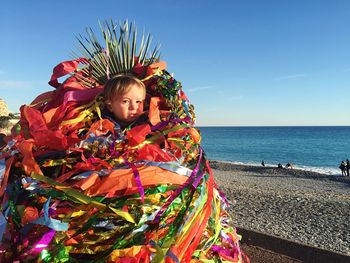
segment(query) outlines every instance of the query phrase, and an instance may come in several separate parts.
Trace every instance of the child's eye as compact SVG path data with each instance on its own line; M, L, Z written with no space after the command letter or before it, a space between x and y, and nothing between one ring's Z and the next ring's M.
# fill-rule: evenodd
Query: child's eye
M128 100L123 100L122 103L128 103L130 101Z

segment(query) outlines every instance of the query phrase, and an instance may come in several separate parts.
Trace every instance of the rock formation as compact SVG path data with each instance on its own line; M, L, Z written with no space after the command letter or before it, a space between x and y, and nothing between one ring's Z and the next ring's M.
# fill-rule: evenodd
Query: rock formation
M9 111L7 106L4 100L0 98L0 116L7 116L9 115Z

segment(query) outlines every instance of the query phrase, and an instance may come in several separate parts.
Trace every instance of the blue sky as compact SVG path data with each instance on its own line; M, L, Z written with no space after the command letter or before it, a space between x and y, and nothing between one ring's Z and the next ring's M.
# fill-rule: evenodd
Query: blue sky
M88 26L98 30L98 20L110 19L135 21L140 32L144 29L152 34L155 43L161 43L162 59L168 63L168 72L173 72L176 79L181 82L190 100L195 106L197 117L197 125L259 126L264 125L350 125L350 1L342 0L307 0L251 1L247 0L215 1L171 1L167 0L141 1L65 1L24 1L8 0L1 4L0 17L0 97L4 99L12 111L17 112L20 105L30 103L38 94L51 89L47 83L51 76L52 68L60 62L69 59L71 52L76 50L76 42L75 35L83 34Z

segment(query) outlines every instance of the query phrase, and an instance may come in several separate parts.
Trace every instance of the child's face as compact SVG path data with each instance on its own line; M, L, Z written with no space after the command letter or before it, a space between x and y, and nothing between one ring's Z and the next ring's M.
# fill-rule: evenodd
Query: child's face
M128 92L122 95L117 94L110 100L106 102L108 108L114 115L116 119L123 122L130 123L136 120L143 112L144 96L145 98L144 90L140 87L136 85L133 85Z

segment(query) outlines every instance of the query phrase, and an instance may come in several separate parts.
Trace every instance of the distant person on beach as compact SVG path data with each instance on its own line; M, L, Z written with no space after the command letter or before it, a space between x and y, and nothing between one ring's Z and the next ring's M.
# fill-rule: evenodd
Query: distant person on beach
M262 161L261 164L264 168L265 167L265 163L263 159Z
M346 176L346 163L343 161L345 160L341 161L341 163L339 167L341 169L342 175L342 176Z
M278 163L277 167L279 168L283 168L282 164L280 163Z
M293 168L291 163L288 162L285 167L288 169L292 169Z
M349 178L350 164L350 163L349 159L346 159L346 173Z

